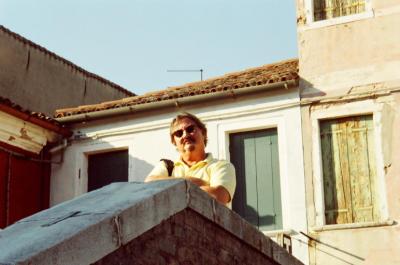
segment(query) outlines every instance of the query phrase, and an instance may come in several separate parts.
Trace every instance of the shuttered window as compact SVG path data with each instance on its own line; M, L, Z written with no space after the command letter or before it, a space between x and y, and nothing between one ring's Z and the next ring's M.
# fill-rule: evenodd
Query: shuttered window
M314 21L322 20L354 14L361 13L365 11L365 0L314 0Z
M230 147L231 161L234 165L236 170L237 184L235 195L233 199L233 209L246 220L264 231L282 229L281 189L280 184L278 148L278 138L276 128L267 130L230 134Z
M339 224L360 222L377 221L378 217L376 202L376 174L374 144L373 119L371 114L366 116L348 117L339 119L323 121L320 122L320 133L322 157L325 212L325 224Z

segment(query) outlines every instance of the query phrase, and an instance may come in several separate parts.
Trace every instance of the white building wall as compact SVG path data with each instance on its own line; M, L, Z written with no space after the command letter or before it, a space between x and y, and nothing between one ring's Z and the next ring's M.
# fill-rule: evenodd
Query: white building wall
M169 124L172 118L180 111L187 111L197 115L207 125L209 141L206 151L212 153L214 157L229 160L229 133L270 128L278 128L278 133L283 219L283 226L285 231L292 231L292 238L293 254L306 264L308 263L308 255L307 240L299 232L307 232L304 180L300 109L297 90L283 95L256 96L198 106L171 111L140 115L139 117L122 118L78 126L75 130L75 135L80 134L82 139L72 141L70 146L65 150L63 163L59 166L53 166L51 186L51 206L87 192L87 158L88 154L119 149L129 149L129 181L142 181L161 158L175 159L179 156L169 139ZM269 233L273 236L277 233Z

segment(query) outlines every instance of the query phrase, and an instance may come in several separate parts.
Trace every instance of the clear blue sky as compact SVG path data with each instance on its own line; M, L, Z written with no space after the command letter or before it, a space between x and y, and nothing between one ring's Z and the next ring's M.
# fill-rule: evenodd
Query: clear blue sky
M205 79L290 58L297 57L295 1L291 0L115 0L43 0L39 1L25 0L0 0L0 24L84 68L116 83L138 94L200 80L200 73L171 73L166 70L203 68Z

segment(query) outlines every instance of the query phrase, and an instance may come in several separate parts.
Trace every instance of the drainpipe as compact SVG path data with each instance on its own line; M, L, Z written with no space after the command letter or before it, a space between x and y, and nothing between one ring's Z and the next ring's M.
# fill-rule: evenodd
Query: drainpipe
M63 139L63 140L61 144L54 147L49 150L50 153L53 154L60 151L61 150L65 149L67 147L67 143L68 145L67 139Z
M127 114L131 114L143 111L147 111L157 109L171 107L180 107L206 101L229 98L235 98L238 96L274 90L281 88L289 89L298 85L297 80L290 80L270 84L232 89L205 94L165 100L153 102L130 106L127 106L113 109L103 110L57 118L55 119L61 123L74 123L94 120Z
M64 138L61 144L58 145L50 149L49 152L52 155L56 153L61 151L60 158L60 160L58 161L50 161L50 163L59 164L61 164L63 161L64 153L64 149L67 147L68 143L67 139Z

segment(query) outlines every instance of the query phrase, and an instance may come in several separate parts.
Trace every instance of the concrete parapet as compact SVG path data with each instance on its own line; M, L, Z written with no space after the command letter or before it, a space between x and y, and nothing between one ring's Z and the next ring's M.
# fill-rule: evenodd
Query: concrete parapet
M186 252L197 249L184 248L176 250L176 246L188 245L181 242L176 244L175 240L191 240L189 231L198 230L202 227L212 227L197 234L205 240L213 238L212 243L222 234L228 245L239 245L241 251L252 251L259 254L247 255L247 260L251 257L257 258L257 264L303 264L231 210L220 204L194 185L184 180L166 180L149 183L115 183L66 202L22 220L0 232L0 264L89 264L93 263L102 264L102 260L106 258L113 260L129 256L134 257L135 241L159 230L174 228L176 238L169 242L171 233L160 233L167 236L157 239L159 249L151 249L155 253L163 253L164 260L154 257L152 264L164 264L166 252L173 259L171 252L184 257ZM235 254L234 248L222 249L223 244L213 246L219 249L219 260L240 260ZM149 250L149 241L142 239L140 246L143 253ZM206 255L202 259L213 256L216 252L210 244L209 252L202 250ZM145 264L136 258L131 264ZM208 231L214 231L208 236ZM192 260L191 264L198 264ZM192 256L199 258L198 254Z

